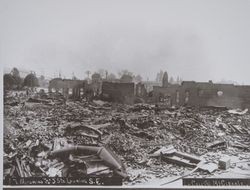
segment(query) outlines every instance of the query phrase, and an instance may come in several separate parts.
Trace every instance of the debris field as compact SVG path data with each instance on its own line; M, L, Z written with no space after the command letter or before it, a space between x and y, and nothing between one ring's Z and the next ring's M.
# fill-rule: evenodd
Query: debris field
M143 104L125 105L105 102L100 100L89 101L85 100L77 101L68 100L66 101L59 97L40 97L36 94L31 97L22 96L17 97L9 91L4 100L4 177L37 177L41 176L54 177L70 177L90 175L103 176L115 175L121 177L125 185L147 184L156 179L160 179L167 184L170 177L182 178L188 175L195 177L208 177L237 172L244 176L249 178L250 168L250 115L248 110L234 110L222 107L207 107L203 108L185 107L168 107L162 104L157 105L151 104Z

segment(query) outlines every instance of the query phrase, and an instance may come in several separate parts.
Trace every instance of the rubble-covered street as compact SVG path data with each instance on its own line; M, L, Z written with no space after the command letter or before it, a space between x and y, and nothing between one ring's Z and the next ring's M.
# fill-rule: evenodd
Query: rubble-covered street
M42 97L37 94L28 97L9 92L5 97L4 108L4 177L37 177L41 176L54 177L69 177L91 175L115 175L121 177L124 185L148 185L152 184L167 185L174 181L186 176L199 177L225 176L246 178L250 176L250 113L246 110L231 110L221 107L194 108L190 107L169 107L162 105L144 104L126 105L104 102L100 100L89 102L85 100L79 101L63 100L60 96ZM106 160L107 155L101 154L107 148L114 159L110 157ZM86 154L76 154L70 150L82 150Z

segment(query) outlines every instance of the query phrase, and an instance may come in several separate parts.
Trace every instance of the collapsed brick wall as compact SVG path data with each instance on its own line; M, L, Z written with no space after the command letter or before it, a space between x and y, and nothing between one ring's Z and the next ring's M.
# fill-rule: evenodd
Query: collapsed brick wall
M52 79L49 83L49 91L51 91L53 89L57 90L55 91L59 91L61 90L65 98L69 96L69 91L72 90L72 98L80 98L81 90L83 91L86 86L87 82L83 80L72 80L68 79L54 78L56 79Z
M103 82L102 87L102 99L109 101L112 101L121 103L132 104L134 101L134 83L119 83L107 82Z
M224 106L232 108L250 108L250 86L236 86L232 84L215 84L211 82L199 82L189 81L185 81L180 85L170 85L166 88L162 87L154 87L153 94L153 98L155 102L159 102L161 96L166 96L170 97L171 105L179 105L202 106Z

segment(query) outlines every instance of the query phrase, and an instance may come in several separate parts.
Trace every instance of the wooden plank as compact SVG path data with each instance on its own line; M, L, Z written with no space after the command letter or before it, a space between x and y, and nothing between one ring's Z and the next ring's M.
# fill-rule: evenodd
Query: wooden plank
M197 157L193 155L190 155L185 153L179 152L175 152L175 155L181 157L182 157L196 163L199 163L201 160Z
M192 167L196 167L196 164L191 164L193 163L188 162L185 160L183 160L179 159L166 156L163 155L162 159L163 157L163 161L164 160L171 163L184 166Z
M20 177L24 177L24 174L20 163L17 157L16 160L16 161L18 168L20 176Z

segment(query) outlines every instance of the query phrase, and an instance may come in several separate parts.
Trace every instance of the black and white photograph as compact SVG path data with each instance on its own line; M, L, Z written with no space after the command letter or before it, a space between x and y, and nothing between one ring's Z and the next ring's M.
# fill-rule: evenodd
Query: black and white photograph
M1 153L3 162L2 183L5 188L51 188L55 187L104 188L209 188L250 188L250 24L250 0L0 0L0 61L2 69L2 146Z

